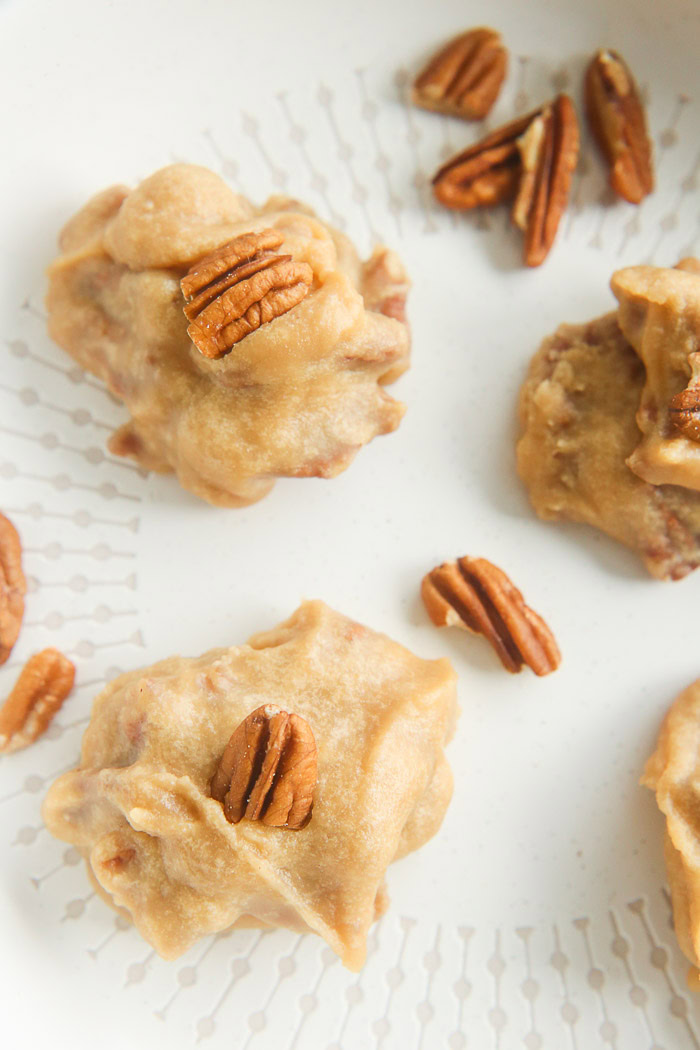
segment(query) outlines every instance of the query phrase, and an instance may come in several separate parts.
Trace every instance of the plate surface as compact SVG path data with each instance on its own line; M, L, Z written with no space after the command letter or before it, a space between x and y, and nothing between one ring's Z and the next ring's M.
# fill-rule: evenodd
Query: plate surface
M549 261L532 273L520 267L520 244L503 213L454 217L434 207L426 186L433 168L482 129L406 107L406 84L433 47L461 28L496 19L496 11L472 2L241 3L124 0L119 4L0 1L0 75L12 107L6 119L0 222L6 253L0 317L4 347L0 388L0 503L23 533L30 586L26 626L11 662L0 671L0 689L7 690L28 653L50 643L65 649L78 664L78 688L44 741L0 763L0 980L7 1047L34 1047L49 1035L56 1047L145 1048L164 1038L170 1047L301 1048L613 1048L682 1050L700 1046L700 1009L685 987L685 966L670 929L661 852L662 824L651 795L636 786L663 712L679 690L697 676L697 578L666 586L650 580L631 553L589 529L542 524L534 517L514 469L515 400L528 361L542 337L561 321L581 321L613 308L608 279L618 266L650 261L666 265L700 249L700 72L697 62L700 8L690 0L499 4L497 18L512 55L510 78L486 126L492 127L565 88L578 100L585 58L599 45L617 47L647 90L658 168L658 191L637 209L609 198L602 165L586 136L569 212ZM461 721L449 754L457 780L454 800L439 837L389 871L390 913L372 930L369 961L359 977L345 972L322 942L289 934L244 932L208 940L177 963L164 963L92 893L79 858L43 830L38 809L49 781L75 762L93 695L116 674L176 652L192 656L214 645L233 644L287 616L303 597L318 597L428 657L450 656L460 676ZM214 510L186 495L171 478L150 477L105 453L105 440L125 411L50 342L45 331L43 274L61 225L89 194L113 182L132 182L176 158L207 164L256 201L279 191L308 201L367 250L379 239L400 251L412 276L413 367L393 390L409 407L399 432L373 442L335 481L281 481L265 501L242 511ZM432 629L416 596L421 575L439 561L468 551L502 564L554 629L565 656L561 670L546 680L504 674L483 641Z

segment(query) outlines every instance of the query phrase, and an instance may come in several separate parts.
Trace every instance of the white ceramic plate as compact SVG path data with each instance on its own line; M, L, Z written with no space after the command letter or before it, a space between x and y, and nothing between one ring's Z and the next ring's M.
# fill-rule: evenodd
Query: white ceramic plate
M0 383L0 504L23 532L31 590L24 633L0 684L6 691L29 652L54 643L76 658L79 686L43 742L0 763L0 996L4 1047L89 1048L189 1047L363 1049L368 1047L682 1050L699 1046L700 1019L670 927L661 856L662 825L652 798L636 784L663 712L676 693L698 675L697 578L666 585L652 581L632 554L590 529L543 524L533 516L514 469L515 399L528 360L542 337L562 320L583 321L613 307L607 283L613 268L646 260L668 265L699 248L700 7L690 0L594 0L586 4L505 0L496 8L471 1L242 2L0 0L0 66L4 106L0 218L5 264L0 319L4 345ZM455 798L439 837L390 871L391 912L372 932L369 962L359 977L345 972L322 942L289 934L242 932L204 942L176 964L163 962L92 893L77 853L50 839L40 822L40 802L52 776L74 764L93 695L118 671L240 640L288 615L303 597L318 597L430 657L448 655L459 672L462 718L449 752L456 780ZM395 389L409 408L399 432L370 444L335 481L282 481L264 502L243 511L214 510L183 493L172 478L148 477L105 453L105 440L124 410L46 338L42 277L61 224L89 194L115 181L134 181L176 158L205 163L257 200L280 190L307 200L367 249L377 237L399 250L413 275L414 366ZM638 209L610 200L603 167L586 137L569 213L548 263L532 273L520 267L521 244L504 215L453 217L432 204L426 179L442 159L480 134L479 128L407 108L404 86L431 49L456 31L486 21L500 26L512 53L511 72L489 128L566 87L578 100L585 58L601 44L619 48L648 90L659 190ZM506 676L483 641L431 628L417 598L419 579L436 562L469 551L502 564L556 631L565 658L561 670L546 680Z

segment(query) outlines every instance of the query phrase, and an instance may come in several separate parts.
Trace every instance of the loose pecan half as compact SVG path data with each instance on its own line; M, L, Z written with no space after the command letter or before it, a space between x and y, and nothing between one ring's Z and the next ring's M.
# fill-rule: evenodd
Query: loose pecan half
M23 748L37 740L47 728L73 687L75 675L75 668L72 662L56 649L48 648L31 657L24 667L11 693L0 710L0 752L10 753Z
M432 181L434 195L439 202L450 209L469 210L476 207L494 205L513 198L517 192L522 168L521 158L517 141L540 111L537 110L499 128L449 160L437 171Z
M311 727L301 716L283 711L272 705L264 705L252 712L235 730L223 754L210 786L211 797L222 803L227 821L237 824L241 819L258 820L267 825L298 830L306 826L311 818L314 790L317 778L317 749Z
M19 536L13 524L7 517L0 513L0 665L6 662L18 637L24 613L24 597L26 593L26 582L22 567L22 548Z
M283 243L284 237L278 230L269 229L241 235L195 263L181 281L181 288L186 301L184 312L190 323L187 330L190 338L204 356L216 359L228 353L236 343L258 328L292 309L307 295L313 280L312 268L306 263L293 261L292 256L275 254L275 250Z
M541 265L550 250L562 216L567 206L572 177L578 160L579 144L578 122L573 104L567 95L559 95L552 102L498 129L449 161L434 175L433 186L435 197L447 207L463 210L496 204L515 198L512 213L513 222L525 233L525 262L531 266Z
M521 593L503 571L483 558L462 557L456 561L445 563L435 568L423 578L421 590L422 597L431 620L438 626L456 626L484 636L490 642L507 670L517 674L526 663L539 677L548 674L559 666L561 658L554 636L542 618L527 606Z
M585 104L590 127L603 153L611 167L610 184L619 195L631 203L639 204L654 188L652 146L648 135L645 112L637 85L629 68L617 52L603 48L594 55L586 70L585 79Z
M567 95L559 95L536 115L517 143L523 167L517 195L512 212L513 222L525 233L524 259L528 266L539 266L549 253L568 202L571 184L579 153L579 127L573 103Z
M484 27L470 30L453 39L433 57L415 80L411 96L414 104L433 111L470 119L480 119L488 114L498 95L507 71L508 55L499 33L492 29Z

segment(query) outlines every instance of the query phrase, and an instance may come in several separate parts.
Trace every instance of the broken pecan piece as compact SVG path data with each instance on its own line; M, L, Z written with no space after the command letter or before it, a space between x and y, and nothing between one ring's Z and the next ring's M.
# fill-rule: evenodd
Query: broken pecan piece
M293 261L292 256L276 254L275 250L283 243L284 237L278 230L269 229L241 235L195 263L181 281L181 288L186 301L184 312L190 323L187 330L192 341L204 356L216 359L228 353L236 343L255 330L292 309L307 295L313 280L312 268L306 263Z
M0 752L10 753L23 748L37 740L47 728L73 687L75 675L75 668L72 662L57 649L48 648L31 657L24 667L12 691L0 710Z
M560 95L550 103L500 128L447 162L436 174L433 180L434 195L446 207L463 210L496 204L515 198L512 213L513 222L525 233L525 262L531 266L541 265L550 250L567 203L573 174L578 160L579 144L578 122L573 104L568 96Z
M559 666L561 658L554 636L542 618L527 606L521 593L503 571L483 558L462 557L456 561L444 563L434 569L423 578L421 589L422 597L430 618L436 626L456 626L484 636L494 648L506 670L517 674L526 663L538 676L549 674Z
M611 167L610 184L619 195L631 203L639 204L654 188L652 148L647 129L645 112L637 85L629 68L617 52L603 48L594 55L586 70L585 79L585 101L587 116L594 136Z
M317 778L317 748L311 727L301 716L283 711L272 705L263 705L251 713L235 730L223 754L210 786L210 796L223 804L226 820L237 824L241 819L258 820L267 825L298 830L306 826L311 818L314 790Z
M496 100L507 72L508 54L499 33L492 29L484 27L470 30L453 39L434 56L415 80L411 97L414 104L429 110L474 120L485 117Z
M24 613L24 597L26 593L26 582L22 567L22 548L20 538L13 524L7 517L0 513L0 665L6 662L18 637Z

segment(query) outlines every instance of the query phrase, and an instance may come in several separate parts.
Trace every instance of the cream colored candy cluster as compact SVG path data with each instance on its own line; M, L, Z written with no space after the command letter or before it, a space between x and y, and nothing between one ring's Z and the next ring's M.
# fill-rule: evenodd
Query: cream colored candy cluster
M128 912L142 935L166 958L178 957L198 938L237 925L282 926L321 935L351 969L363 965L368 927L387 905L383 882L388 864L425 843L438 830L452 793L452 777L443 751L456 719L455 675L447 660L424 661L389 639L338 614L319 601L303 604L288 621L241 646L212 651L197 659L174 658L116 679L97 699L83 741L80 768L59 778L50 789L42 814L50 831L80 849L96 886L109 903ZM312 820L300 831L266 826L258 821L227 822L223 805L210 796L210 784L233 730L256 708L269 703L301 716L311 728L318 748Z
M257 209L213 173L195 165L177 164L157 172L132 191L116 186L96 196L67 224L60 238L61 253L49 269L49 328L53 338L125 403L131 418L111 437L110 451L131 457L147 469L175 473L183 486L211 503L229 506L247 504L266 496L277 477L334 477L347 467L359 449L377 435L396 430L405 409L383 390L409 366L409 332L403 316L408 280L398 257L382 246L363 264L348 239L322 222L296 201L276 197ZM248 335L220 360L207 360L189 339L180 280L194 262L236 237L274 227L284 236L279 252L311 267L314 283L301 303Z

